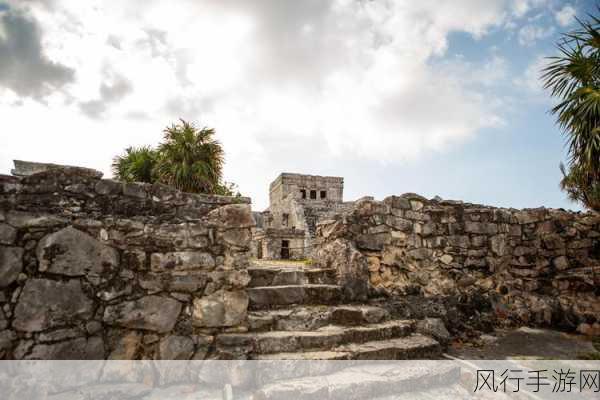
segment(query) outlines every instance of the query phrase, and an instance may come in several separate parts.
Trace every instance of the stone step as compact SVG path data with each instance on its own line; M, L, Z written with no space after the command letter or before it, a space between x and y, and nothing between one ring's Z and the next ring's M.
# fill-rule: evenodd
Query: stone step
M301 399L316 398L339 399L378 398L391 395L388 399L396 398L400 395L411 393L419 394L439 388L439 392L433 390L433 394L443 394L456 393L470 395L459 387L460 373L460 368L451 364L403 366L392 363L378 363L373 365L359 365L346 368L326 375L310 376L284 380L267 384L255 393L253 398L258 400L283 399ZM414 398L445 398L443 397L430 397L426 396Z
M306 331L315 330L327 325L337 325L352 326L376 323L389 319L389 313L381 307L362 305L344 305L340 306L299 306L290 308L271 310L253 311L249 313L248 318L249 326L251 331L256 332L276 330L295 331Z
M407 336L413 332L415 327L415 321L409 320L392 320L386 322L356 327L349 327L334 325L329 325L314 331L274 331L257 333L229 334L218 335L216 341L217 347L244 347L248 349L250 354L262 354L332 349L344 344L354 343L355 344Z
M334 284L336 280L336 273L335 269L301 268L284 268L278 267L276 268L254 267L248 269L251 279L248 287L273 286L292 285L315 284Z
M347 344L339 346L327 351L284 352L265 354L261 354L256 357L259 360L396 360L419 359L437 359L441 357L442 352L440 344L433 338L419 334L414 333L404 337L358 343Z
M343 298L342 288L336 285L314 284L309 284L305 285L293 285L271 286L248 288L247 290L250 300L250 309L261 309L296 304L312 304L316 305L323 304L333 304L341 302Z

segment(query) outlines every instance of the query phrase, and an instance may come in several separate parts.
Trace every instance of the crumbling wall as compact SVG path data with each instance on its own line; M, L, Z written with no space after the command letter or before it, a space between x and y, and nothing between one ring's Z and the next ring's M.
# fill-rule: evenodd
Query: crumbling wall
M249 280L247 271L251 230L254 224L247 198L234 198L183 193L161 185L122 183L103 179L98 171L80 168L51 166L31 175L19 177L0 175L0 359L202 359L206 357L220 357L224 350L215 346L215 335L225 331L245 331L248 299L245 288Z
M521 210L497 208L459 202L428 200L412 193L400 196L391 196L380 202L369 199L358 201L352 211L320 224L317 230L315 259L320 263L338 268L340 279L349 275L354 283L359 278L369 282L371 293L399 298L408 295L420 295L426 297L485 298L493 309L498 322L559 326L600 335L600 214L578 213L541 208Z

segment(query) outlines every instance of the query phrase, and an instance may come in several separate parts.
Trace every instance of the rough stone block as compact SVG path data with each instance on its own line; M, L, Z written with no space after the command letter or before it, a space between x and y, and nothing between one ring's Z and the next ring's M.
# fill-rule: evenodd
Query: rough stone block
M18 228L46 228L65 225L68 221L64 218L46 214L33 213L16 211L11 211L7 213L6 220L9 225Z
M103 244L87 234L72 227L68 227L46 236L38 244L36 253L38 258L40 271L47 271L51 273L69 276L86 276L94 278L98 278L104 273L116 270L119 264L119 258L117 250Z
M194 355L194 343L191 338L184 336L170 335L161 340L159 344L159 359L164 360L188 360Z
M240 229L231 229L226 231L222 233L222 237L225 243L231 246L234 246L242 248L246 248L250 245L251 237L251 233L250 229L244 228Z
M255 222L251 212L250 206L246 204L230 204L218 208L208 213L209 221L221 229L242 228L251 228L255 226Z
M14 244L17 234L17 230L9 225L8 224L0 223L0 244L10 245Z
M114 348L109 355L108 359L113 360L130 360L135 359L136 354L141 345L142 337L142 333L135 331L130 331L125 334L118 337L115 344Z
M148 193L146 189L152 185L136 182L130 183L123 183L122 188L123 194L126 196L133 197L141 199L145 199L148 197Z
M244 291L218 291L209 296L198 298L194 300L192 315L194 325L200 327L213 327L232 326L239 325L246 317L249 300L248 294Z
M80 282L76 280L61 282L42 279L32 279L26 282L15 309L15 318L12 326L19 331L34 332L58 326L71 324L76 321L89 319L93 313L93 303L82 290Z
M39 344L34 346L30 354L26 357L27 359L50 360L101 360L105 358L104 351L104 344L101 337L92 337L88 338L80 338L53 344Z
M114 180L104 179L97 182L95 186L95 190L97 194L104 195L116 195L121 193L122 189L122 183Z
M110 325L116 325L132 329L141 329L165 333L172 330L181 311L181 303L171 298L156 296L147 296L138 300L126 302L106 307L103 318L104 322Z
M23 249L16 247L10 247L0 246L0 288L8 286L17 279L23 268L23 263L22 259L23 255Z
M151 270L155 272L170 271L199 270L211 271L216 265L214 257L210 254L205 252L185 251L184 252L154 253L151 256Z

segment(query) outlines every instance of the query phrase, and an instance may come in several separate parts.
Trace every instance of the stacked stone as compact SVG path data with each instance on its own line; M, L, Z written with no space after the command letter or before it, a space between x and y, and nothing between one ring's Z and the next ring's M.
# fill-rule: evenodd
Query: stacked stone
M53 166L27 176L0 176L0 359L203 359L211 352L214 336L220 333L245 331L248 299L245 289L249 281L247 270L252 221L248 199L183 193L161 185L125 183L102 179L100 172L83 168Z
M455 201L429 200L411 193L400 196L391 196L380 202L368 198L358 201L352 211L335 219L321 223L317 231L317 259L330 264L336 259L338 269L347 264L345 273L362 276L369 281L372 289L391 295L421 294L427 296L460 296L483 292L496 307L497 316L509 322L554 325L600 334L600 248L600 215L596 213L578 213L543 208L521 210L497 208ZM343 254L353 254L351 260Z

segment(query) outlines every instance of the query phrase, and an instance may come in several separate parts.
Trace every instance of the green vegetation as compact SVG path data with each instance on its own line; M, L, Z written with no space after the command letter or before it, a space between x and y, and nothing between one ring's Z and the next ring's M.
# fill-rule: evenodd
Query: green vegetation
M550 89L552 96L558 99L558 104L550 111L557 117L557 122L567 137L568 153L568 164L560 166L563 176L561 187L572 200L581 202L587 208L600 211L600 19L590 15L588 21L578 20L579 25L578 29L564 34L557 45L560 55L550 58L552 62L544 69L542 77L545 88Z
M162 183L186 192L216 194L229 196L240 195L235 184L222 181L222 171L224 163L224 153L221 143L214 138L215 130L208 128L197 129L192 123L181 120L179 124L173 124L165 129L163 142L155 149L148 146L127 148L124 154L115 157L112 166L114 176L121 181L130 182Z

